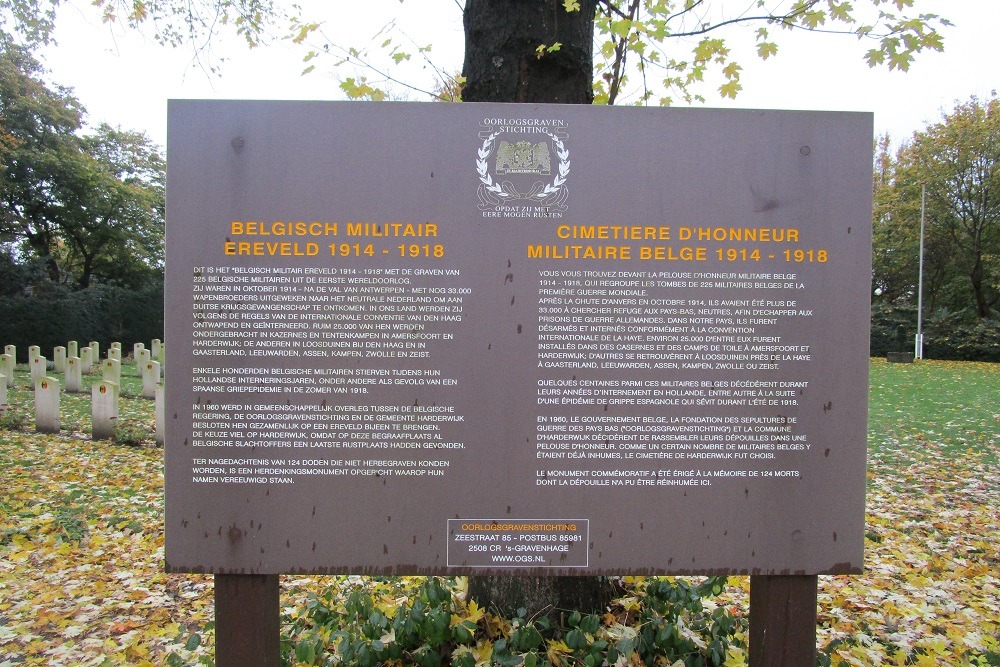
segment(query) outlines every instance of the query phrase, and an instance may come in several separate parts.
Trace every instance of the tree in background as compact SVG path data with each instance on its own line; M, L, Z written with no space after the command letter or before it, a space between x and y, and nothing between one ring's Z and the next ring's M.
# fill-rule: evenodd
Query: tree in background
M913 141L900 155L901 166L914 170L927 187L928 198L927 221L937 239L939 248L946 248L956 273L967 279L965 294L971 293L971 304L977 317L989 319L1000 298L1000 159L1000 102L995 95L987 100L972 99L959 105L939 122L916 134Z
M919 225L922 187L926 186L925 296L928 312L968 312L974 320L992 318L1000 301L1000 103L995 94L988 99L971 98L902 145L893 158L884 145L879 152L882 174L876 168L875 281L883 291L876 295L889 301L915 303L916 293Z
M912 203L900 197L900 189L896 187L896 171L891 139L887 135L876 139L873 172L874 183L873 204L873 278L872 282L873 300L878 299L888 303L901 303L916 300L919 256L919 225L913 226L914 214ZM919 202L915 216L919 216Z
M0 138L0 216L0 240L17 243L23 251L45 263L50 281L62 282L61 268L54 254L58 244L57 223L52 219L56 204L53 188L65 174L66 157L75 151L75 133L80 126L83 112L77 100L64 89L51 90L40 80L44 70L28 50L3 39L0 43Z
M101 282L137 288L156 278L162 270L165 210L165 162L145 134L120 130L101 123L94 133L83 138L79 164L72 178L66 184L65 199L70 210L67 216L73 222L63 227L66 265L72 266L78 286L87 287L95 277Z
M17 264L41 263L49 282L87 288L94 279L137 288L159 278L163 261L164 162L145 135L100 126L92 135L83 135L84 108L68 89L46 85L44 69L25 47L18 46L5 36L0 36L0 240L5 246L4 258Z

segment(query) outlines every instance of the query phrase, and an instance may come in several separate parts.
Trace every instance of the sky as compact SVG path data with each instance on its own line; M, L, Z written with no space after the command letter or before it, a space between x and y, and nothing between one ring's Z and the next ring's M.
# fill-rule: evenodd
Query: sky
M1000 25L1000 0L915 0L916 11L943 14L956 25L945 29L945 51L920 53L908 73L890 72L884 68L869 69L862 57L868 46L849 36L781 33L778 56L764 62L751 55L741 59L743 90L735 101L721 99L706 88L704 106L874 112L875 134L888 133L897 144L972 96L988 97L1000 84L994 45L996 25ZM76 0L76 4L64 4L57 25L57 45L42 52L52 82L71 87L88 110L90 123L106 122L124 129L145 131L158 144L165 145L167 99L343 99L338 82L356 73L343 68L331 74L332 58L318 58L315 72L301 77L303 53L285 41L251 50L235 40L221 44L215 51L227 59L221 63L221 76L209 74L194 61L190 49L161 47L151 37L103 25L85 0ZM364 3L341 0L307 0L304 13L328 17L323 28L336 43L360 47L383 42L381 29L393 19L403 33L395 33L397 41L412 40L407 50L415 53L414 45L432 45L433 64L453 73L462 68L463 39L459 0L368 0ZM429 72L420 58L414 57L399 74L408 80L418 80ZM419 102L427 97L400 89L397 94Z

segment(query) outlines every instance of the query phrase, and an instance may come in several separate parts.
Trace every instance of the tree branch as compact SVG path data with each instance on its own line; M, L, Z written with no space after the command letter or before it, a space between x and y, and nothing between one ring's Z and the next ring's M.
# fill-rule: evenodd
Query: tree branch
M687 32L670 33L670 37L689 37L702 35L730 25L752 22L759 22L778 23L790 28L803 28L792 21L797 17L801 16L820 1L812 0L797 11L779 15L774 14L742 16L712 24L703 24L700 29ZM668 17L667 22L680 17L689 10ZM842 34L847 31L829 31ZM810 30L814 32L828 32L817 30Z
M612 77L609 88L609 95L608 104L613 105L619 93L624 74L623 74L627 58L627 45L628 33L619 39L615 45L615 60L614 60ZM634 21L638 14L640 0L632 0L628 15L624 17L627 20Z

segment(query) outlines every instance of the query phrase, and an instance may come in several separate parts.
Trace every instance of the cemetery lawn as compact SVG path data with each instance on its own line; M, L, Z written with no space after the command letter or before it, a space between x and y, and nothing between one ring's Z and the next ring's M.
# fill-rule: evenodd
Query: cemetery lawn
M123 377L121 420L125 425L118 442L90 442L89 393L62 396L63 432L58 435L35 435L28 375L19 368L16 388L9 391L10 408L0 412L0 665L167 665L212 664L213 640L211 577L163 574L163 452L152 443L152 401L140 399L138 377ZM925 361L915 365L871 361L871 393L865 575L849 577L820 577L819 646L832 665L1000 666L1000 365ZM309 613L307 595L366 587L393 607L401 592L415 587L417 578L366 580L360 578L283 576L284 633L300 632ZM731 576L729 589L713 603L729 605L741 617L747 614L748 579ZM452 623L481 615L458 597ZM730 651L725 665L745 665L745 654L738 647ZM621 608L604 618L608 624L629 618ZM489 656L480 644L477 657Z

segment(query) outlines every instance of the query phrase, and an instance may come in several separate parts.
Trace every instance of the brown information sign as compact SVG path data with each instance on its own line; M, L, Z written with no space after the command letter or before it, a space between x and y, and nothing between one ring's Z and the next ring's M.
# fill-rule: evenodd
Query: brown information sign
M862 568L869 319L872 118L869 114L726 110L614 109L586 106L202 101L173 101L168 111L167 326L166 562L170 571L234 573L476 574L490 571L544 574L703 573L805 574L858 572Z

